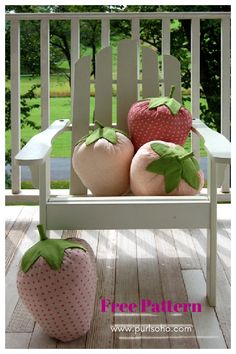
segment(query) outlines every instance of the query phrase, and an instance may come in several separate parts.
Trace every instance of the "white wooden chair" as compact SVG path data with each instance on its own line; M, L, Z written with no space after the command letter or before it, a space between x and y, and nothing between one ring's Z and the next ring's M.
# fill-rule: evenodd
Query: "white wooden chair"
M193 131L204 139L208 157L208 194L191 197L149 197L124 196L120 197L94 197L88 193L71 168L71 177L70 194L62 197L50 195L49 157L52 146L52 141L58 134L68 130L72 130L72 148L79 138L87 133L89 128L90 102L90 74L91 56L85 56L78 60L75 65L73 105L73 121L71 126L69 120L63 119L55 121L50 127L33 137L15 157L19 165L27 165L31 168L33 185L40 190L40 221L47 230L78 229L124 229L203 228L208 229L207 252L207 294L210 305L215 307L216 301L216 265L217 243L217 182L216 177L218 164L228 164L230 160L230 143L224 136L210 129L198 119L193 120ZM157 54L151 48L142 47L142 80L138 79L139 64L137 59L139 55L139 46L136 40L124 40L119 42L118 48L117 75L117 106L118 128L127 131L127 113L132 103L138 99L138 87L141 82L143 97L153 97L159 95L159 85L163 84L163 93L168 94L171 84L176 86L174 98L181 100L181 85L180 64L177 59L169 55L163 55L162 72L162 79L159 78L157 58ZM112 125L112 73L112 56L111 47L106 47L99 52L96 57L96 71L95 118L105 125Z

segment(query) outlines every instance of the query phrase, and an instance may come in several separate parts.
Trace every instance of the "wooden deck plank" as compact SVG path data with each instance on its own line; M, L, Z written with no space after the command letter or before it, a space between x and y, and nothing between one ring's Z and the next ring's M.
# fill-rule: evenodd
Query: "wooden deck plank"
M219 225L217 230L218 246L218 255L223 268L229 283L230 285L231 283L231 241L227 232L224 227L224 225Z
M174 238L175 244L181 267L181 269L198 269L200 268L200 264L198 258L193 242L191 235L190 230L186 229L174 229L172 233Z
M230 348L231 336L231 292L230 285L227 278L221 263L218 256L217 258L217 263L216 282L217 286L216 291L216 298L217 298L215 310L228 348ZM198 253L199 259L203 273L206 279L206 247L207 239L206 230L202 229L192 229L191 232L193 236L195 247Z
M158 261L154 234L152 230L136 230L137 244L138 275L139 285L140 299L150 299L151 301L160 303L163 299L160 275L160 271ZM152 333L141 333L142 348L170 348L169 336L164 333L158 333L154 332ZM156 326L166 324L166 316L164 312L156 313L152 313L150 307L145 313L141 313L141 326L149 325Z
M23 207L24 206L6 206L4 212L5 210L5 236L7 236L10 230L15 222Z
M39 323L36 323L29 343L29 348L32 349L52 348L56 348L57 346L57 340L48 336L48 335L44 333L38 324Z
M31 333L6 333L5 342L5 348L8 349L23 349L28 348L29 340L30 342Z
M114 316L110 309L106 313L101 312L101 299L104 298L114 301L115 277L116 251L116 243L117 233L113 230L103 230L99 232L99 239L97 251L97 273L98 277L96 298L95 300L94 315L90 330L87 334L86 348L113 348L113 335L110 328L114 320Z
M179 261L172 234L172 230L155 230L155 237L158 256L160 267L161 281L163 292L163 296L166 301L170 299L172 303L187 303L187 296L182 275ZM184 326L187 325L192 327L192 331L184 333L178 332L173 334L169 333L170 337L171 348L198 348L195 331L193 326L191 314L188 312L182 313L177 316L176 313L166 313L167 319L167 324L171 326L180 324Z
M38 207L32 207L34 211L33 218L25 236L17 249L17 250L6 275L5 285L5 289L6 295L5 302L6 316L5 314L6 325L6 329L8 326L14 310L18 302L18 293L16 283L16 278L19 266L20 261L23 255L28 248L38 241L38 233L36 229L36 226L38 222Z
M188 296L188 301L192 303L202 303L202 312L193 312L192 315L194 326L199 344L201 349L205 348L210 349L216 348L218 349L227 348L221 331L219 325L214 309L208 305L205 294L206 289L206 285L205 280L203 274L201 270L183 270L183 275Z
M35 321L24 305L20 299L19 299L11 318L8 326L6 332L13 333L31 333L33 330L35 325Z
M11 262L18 248L20 243L24 237L29 227L33 217L35 211L33 210L31 206L24 206L18 215L16 220L14 224L12 226L6 238L5 243L5 271L7 272L9 268Z
M139 304L139 292L138 279L137 260L136 239L135 230L117 230L117 251L116 274L115 301L117 303L134 303ZM134 333L121 333L116 332L114 335L115 339L114 344L114 348L141 348L141 337L135 337ZM123 315L117 312L115 315L115 325L140 325L140 316L126 316L126 314ZM137 311L139 311L138 307Z
M196 330L188 334L176 334L160 339L159 335L149 339L150 335L145 333L129 339L130 334L112 333L109 325L116 324L131 324L135 325L146 324L166 324L163 316L147 316L139 313L135 316L114 316L110 313L102 314L99 307L101 294L108 294L121 302L135 302L139 303L140 299L148 297L159 303L162 295L163 299L173 299L173 302L185 302L192 287L198 284L198 271L206 277L206 231L201 229L190 230L191 235L184 230L161 230L161 237L159 231L139 230L101 231L103 235L100 246L97 235L98 231L63 231L64 237L82 237L88 241L96 254L97 248L100 253L98 260L98 289L93 322L88 335L69 343L63 343L49 337L36 325L19 300L16 285L16 275L22 254L34 243L38 241L38 234L36 228L38 221L38 207L27 207L34 209L32 221L28 225L28 230L17 248L6 275L6 348L13 348L136 348L168 348L197 348L196 333L201 348L204 347L206 338L202 337L193 313L193 318L178 317L167 313L167 325L189 324L192 320ZM226 344L230 349L230 219L230 205L220 204L218 208L218 251L217 274L217 305L214 311ZM15 206L15 217L21 223L25 219L22 206ZM9 232L13 231L14 221L9 209L6 213ZM185 275L192 271L190 278L194 285L187 286ZM61 237L62 231L52 231L50 237ZM186 285L187 293L183 285ZM112 255L109 259L110 251Z

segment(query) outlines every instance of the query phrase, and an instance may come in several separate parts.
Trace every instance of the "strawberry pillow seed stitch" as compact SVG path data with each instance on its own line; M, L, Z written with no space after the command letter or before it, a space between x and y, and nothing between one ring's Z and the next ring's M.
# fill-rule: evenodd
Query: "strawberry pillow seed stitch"
M97 280L95 258L92 250L86 241L78 239L48 239L45 234L42 225L38 225L40 236L40 241L28 250L22 258L21 265L17 277L17 286L20 298L35 319L43 330L48 335L64 342L73 340L85 334L89 329L93 314Z
M192 117L189 111L173 98L172 97L175 87L172 86L169 97L162 97L146 99L134 103L131 107L128 114L128 127L131 140L133 143L136 151L147 142L155 140L160 140L175 143L175 144L184 145L192 126Z

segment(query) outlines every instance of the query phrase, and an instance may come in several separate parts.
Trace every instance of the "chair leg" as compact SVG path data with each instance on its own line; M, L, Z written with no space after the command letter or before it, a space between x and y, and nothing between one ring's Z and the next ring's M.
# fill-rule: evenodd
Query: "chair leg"
M216 306L216 269L217 263L216 265L217 259L217 189L216 178L217 180L216 164L215 160L209 157L208 160L208 196L210 200L210 227L207 231L207 295L208 301L210 306Z
M208 301L210 306L216 306L216 264L217 246L217 242L216 231L214 227L212 228L207 230L207 295Z
M39 218L40 224L42 224L44 228L47 235L49 236L49 234L47 230L47 202L49 198L50 190L50 161L48 157L46 160L39 169L39 202L40 214Z

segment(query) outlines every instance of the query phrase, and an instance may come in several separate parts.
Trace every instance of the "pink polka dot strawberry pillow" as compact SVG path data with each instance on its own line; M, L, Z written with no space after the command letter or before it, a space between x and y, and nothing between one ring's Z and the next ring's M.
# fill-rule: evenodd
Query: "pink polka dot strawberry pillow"
M94 253L87 242L81 239L48 239L41 225L37 225L40 235L40 241L34 245L23 255L17 277L17 286L20 298L35 319L43 330L48 335L64 342L73 340L85 334L89 329L93 314L97 278Z
M162 97L146 99L134 103L131 107L128 114L128 126L130 138L134 145L136 151L143 145L149 141L160 140L177 144L184 145L192 126L192 117L189 111L176 100L172 97L175 87L172 86L169 97Z

